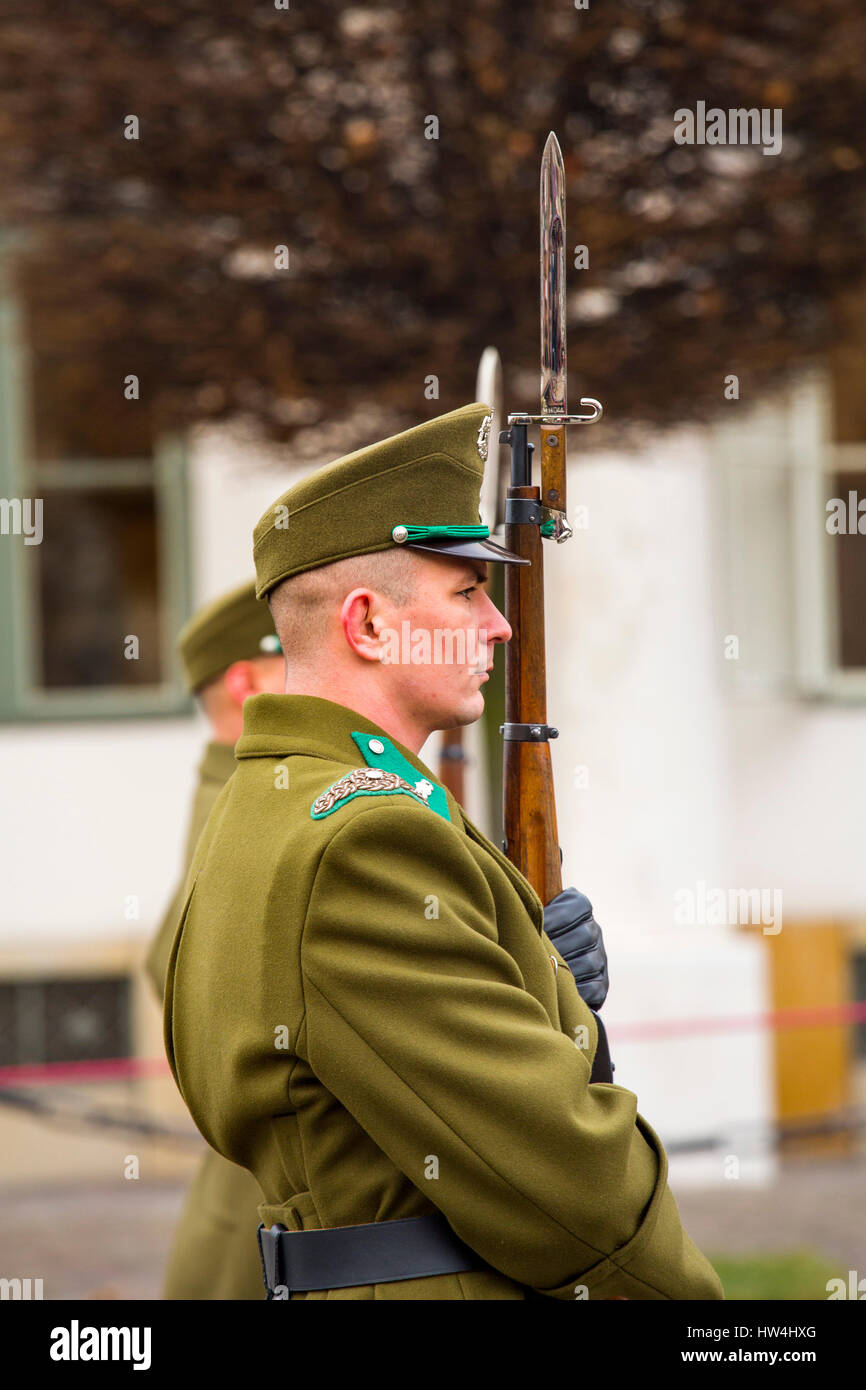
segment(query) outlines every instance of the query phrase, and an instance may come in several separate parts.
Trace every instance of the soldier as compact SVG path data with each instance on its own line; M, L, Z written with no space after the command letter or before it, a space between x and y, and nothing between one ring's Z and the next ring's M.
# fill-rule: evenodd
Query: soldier
M241 733L243 700L266 691L279 692L285 688L285 664L267 607L256 599L254 583L246 583L196 613L179 635L178 646L188 690L195 695L210 727L211 739L204 752L186 842L184 875L216 798L235 768L233 746ZM173 1244L164 1287L165 1299L265 1299L265 1289L255 1231L261 1194L252 1173L212 1151L204 1157L189 1192ZM183 889L182 879L147 956L146 969L162 1002L166 968Z
M515 562L477 523L487 408L476 403L340 459L292 488L262 517L253 534L258 594L267 598L287 659L287 692L247 701L235 775L221 794L198 846L171 954L166 985L166 1048L175 1078L201 1132L218 1151L253 1171L263 1191L261 1240L271 1296L345 1299L719 1299L721 1281L680 1225L661 1143L624 1087L590 1082L598 1028L563 958L544 930L544 907L526 880L470 821L417 755L430 732L479 718L494 645L512 634L483 588L487 562ZM440 656L450 636L453 660Z

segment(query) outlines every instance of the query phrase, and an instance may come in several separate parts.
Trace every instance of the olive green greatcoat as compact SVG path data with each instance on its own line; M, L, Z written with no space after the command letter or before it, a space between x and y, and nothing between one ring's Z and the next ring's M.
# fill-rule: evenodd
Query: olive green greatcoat
M667 1157L631 1093L619 1085L588 1083L598 1033L568 968L543 931L543 906L527 882L445 794L446 817L409 792L357 795L316 818L310 808L331 785L365 763L352 733L388 740L387 733L353 710L310 696L265 694L246 701L237 770L215 805L195 855L166 979L166 1048L176 1080L198 1126L214 1148L253 1171L264 1193L261 1218L297 1230L406 1218L440 1208L456 1232L492 1269L308 1294L335 1299L524 1299L529 1289L553 1298L716 1299L723 1297L718 1276L684 1231L667 1180ZM420 779L436 780L415 754L390 741Z
M262 1195L252 1173L211 1150L204 1156L187 1196L175 1235L162 1293L165 1299L264 1299L265 1291L255 1231L258 1222L257 1209ZM210 742L204 752L187 835L184 864L188 869L200 834L217 797L235 768L233 745ZM163 997L166 969L178 916L184 900L182 879L148 953L145 966L161 1001Z

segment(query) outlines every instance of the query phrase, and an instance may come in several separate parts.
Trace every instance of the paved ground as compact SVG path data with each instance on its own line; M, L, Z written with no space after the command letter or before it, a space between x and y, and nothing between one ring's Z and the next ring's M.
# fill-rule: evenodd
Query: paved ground
M181 1185L127 1183L122 1186L84 1187L0 1194L0 1274L9 1277L42 1277L45 1299L158 1299L161 1273L185 1191Z
M786 1162L777 1181L766 1190L738 1188L734 1184L705 1191L677 1192L676 1199L685 1227L700 1248L708 1252L738 1255L811 1249L840 1265L840 1276L853 1268L866 1277L866 1155L855 1158L818 1161L801 1159Z
M169 1182L30 1191L0 1192L0 1277L43 1277L45 1298L155 1299L159 1296L161 1270L183 1198L183 1186ZM866 1276L866 1158L843 1160L794 1160L786 1163L777 1182L768 1190L742 1189L733 1184L708 1191L678 1192L677 1200L686 1227L697 1244L709 1254L788 1251L811 1248L838 1264L843 1276L851 1268Z

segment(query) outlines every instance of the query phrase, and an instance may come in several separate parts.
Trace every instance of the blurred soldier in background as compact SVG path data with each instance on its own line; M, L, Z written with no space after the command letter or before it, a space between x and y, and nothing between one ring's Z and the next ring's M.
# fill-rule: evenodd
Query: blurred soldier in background
M202 758L186 841L183 874L148 954L145 966L162 1003L168 957L183 898L184 880L198 839L218 795L235 769L234 746L242 731L244 701L251 695L284 691L285 664L267 605L258 601L251 581L210 604L194 615L177 639L186 681L208 721L211 736ZM165 1299L265 1299L265 1289L256 1237L257 1207L263 1198L253 1174L210 1150L205 1156L189 1192L173 1244L163 1292Z

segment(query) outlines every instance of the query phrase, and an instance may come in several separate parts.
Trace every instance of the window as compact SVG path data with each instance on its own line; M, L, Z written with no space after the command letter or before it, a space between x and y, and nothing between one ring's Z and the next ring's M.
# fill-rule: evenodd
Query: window
M127 1057L131 1053L130 1004L131 991L129 977L114 977L15 981L0 984L0 1066Z
M27 320L19 304L8 297L0 302L0 720L119 716L185 712L189 708L174 650L174 638L188 611L187 508L184 446L176 437L151 437L148 413L123 397L123 374L118 372L116 409L106 409L105 395L89 377L86 353L42 341L39 323Z
M795 538L799 581L799 649L802 683L810 693L860 701L866 698L866 516L858 511L860 502L866 503L866 445L827 443L815 468L798 474L798 526Z
M712 519L718 551L722 633L738 635L738 659L725 663L731 680L740 690L866 701L866 514L861 534L857 528L859 501L866 502L866 444L835 444L831 384L826 374L814 371L783 392L715 426L710 437L715 469ZM844 530L837 533L828 526L832 511L840 512L844 502Z
M854 467L837 471L831 477L828 523L832 525L833 583L836 599L836 660L840 669L846 671L866 670L866 449L853 451Z

